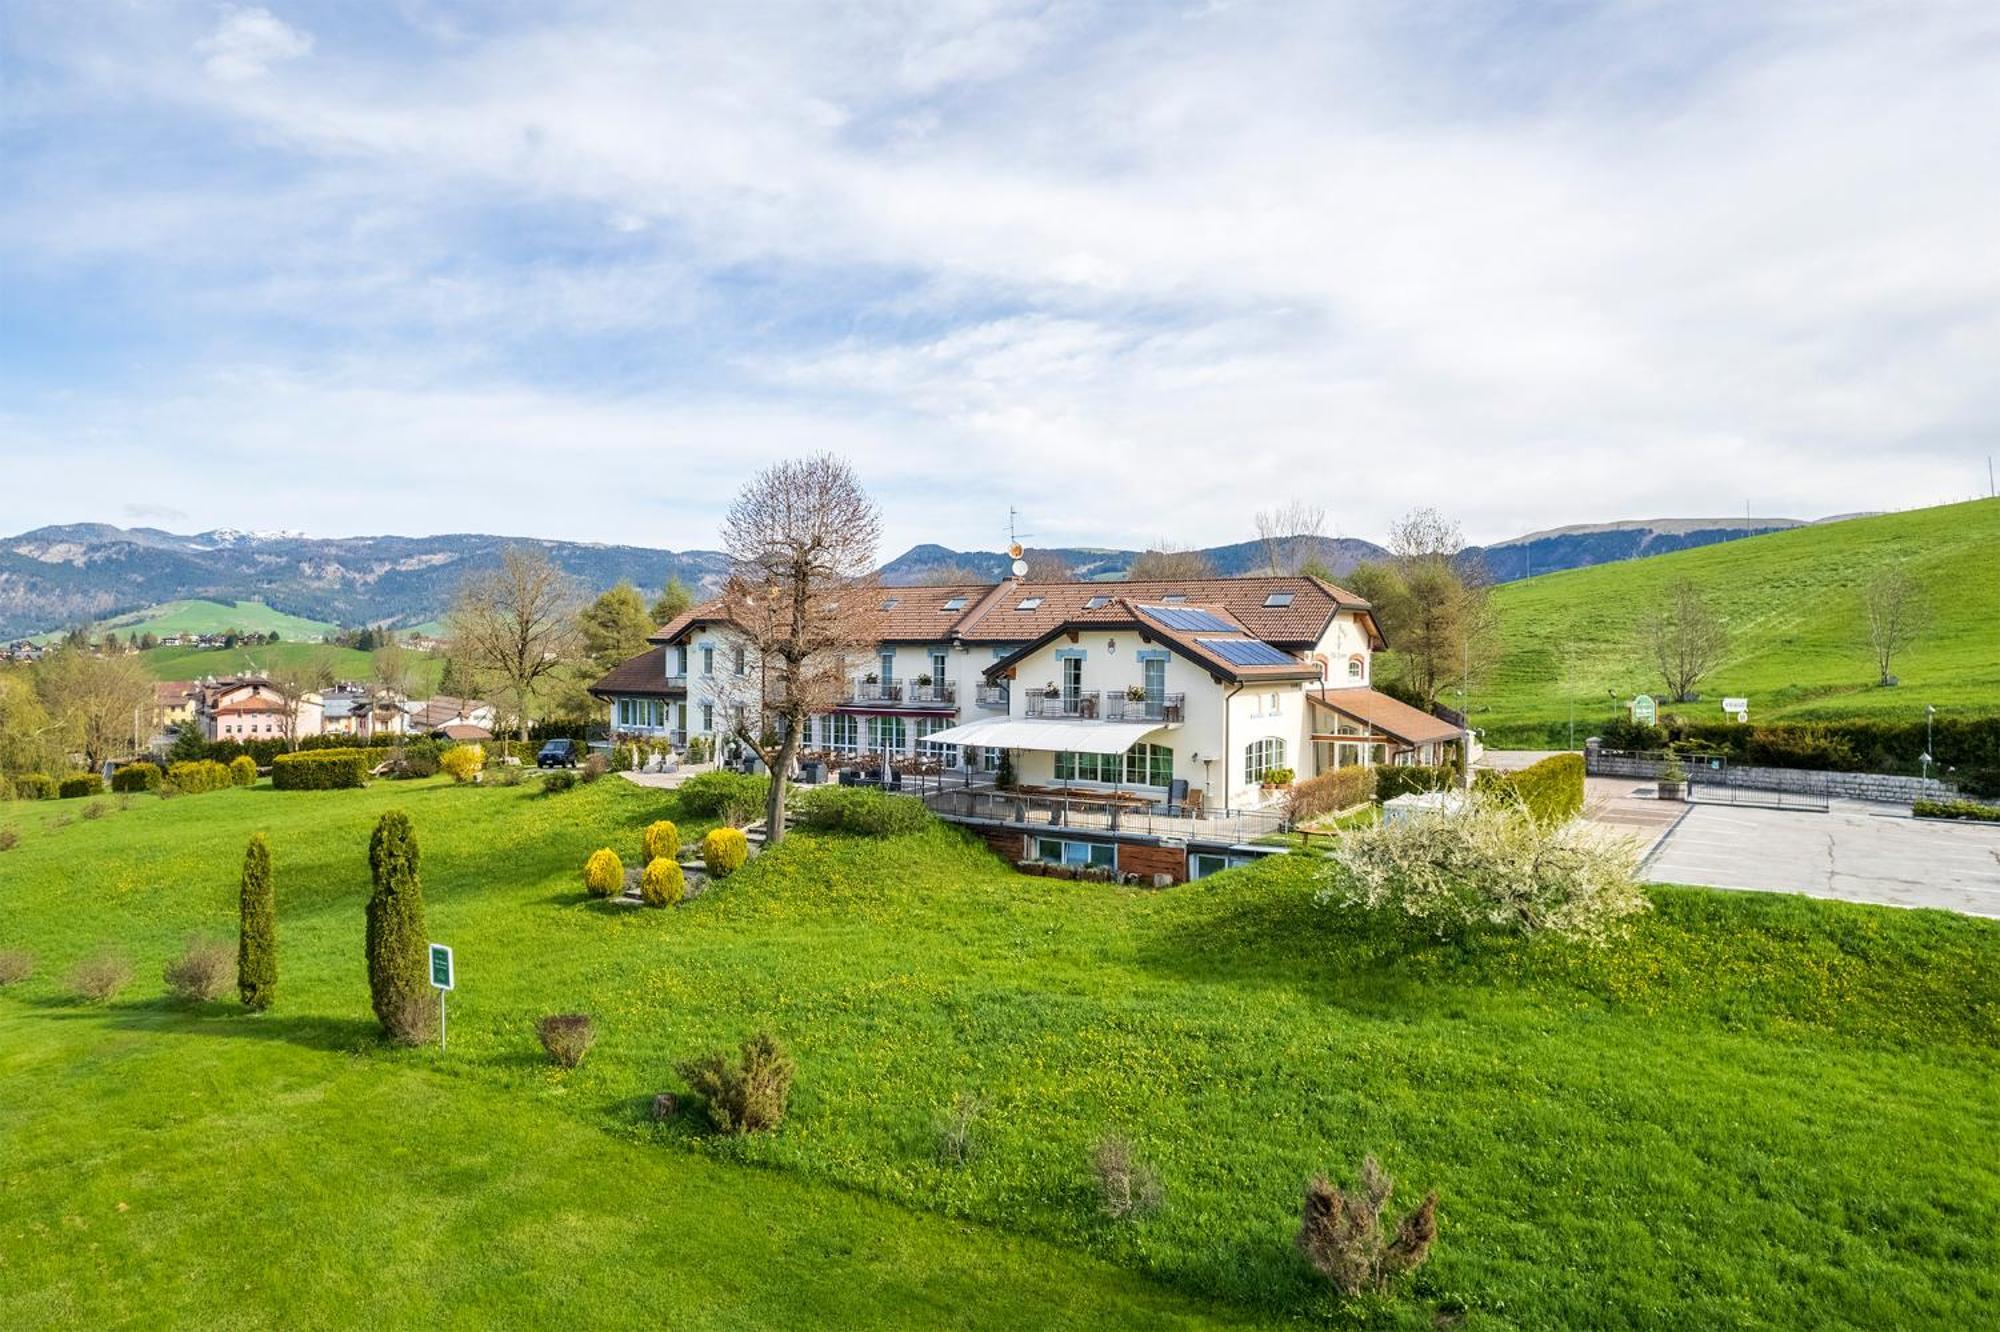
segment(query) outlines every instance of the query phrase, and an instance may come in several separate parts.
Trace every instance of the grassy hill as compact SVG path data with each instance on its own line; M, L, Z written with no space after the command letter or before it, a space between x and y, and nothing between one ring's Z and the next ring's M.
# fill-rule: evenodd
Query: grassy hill
M1315 904L1316 860L1292 855L1165 892L1024 879L949 829L883 840L799 836L675 911L603 907L578 890L583 857L603 843L631 853L648 819L681 813L671 797L611 779L555 798L520 789L379 783L362 792L241 791L106 803L103 818L77 819L78 801L0 807L9 828L0 946L34 951L37 972L0 994L0 1155L10 1328L146 1319L164 1325L1187 1326L1319 1323L1404 1328L1977 1326L2000 1297L2000 1175L1991 1090L2000 1072L2000 925L1945 915L1754 895L1664 890L1630 936L1599 952L1510 940L1454 945ZM368 830L389 807L407 810L421 838L429 936L457 948L449 1050L384 1048L368 1010L362 948ZM1440 1190L1440 1246L1400 1301L1343 1306L1318 1286L1291 1246L1302 1182L1318 1170L1349 1175L1364 1151L1379 1152L1407 1201ZM232 935L241 849L252 830L271 838L281 922L278 1003L267 1015L165 1001L159 968L196 930ZM789 1044L800 1069L791 1114L774 1135L723 1140L690 1114L656 1125L645 1112L680 1060L763 1027ZM1162 1175L1164 1206L1136 1224L1101 1214L1086 1163L1093 1142L1123 1134ZM532 1020L560 1010L593 1014L599 1042L580 1069L554 1071L535 1049ZM133 960L138 980L103 1007L70 1002L61 979L78 960L109 948ZM981 1106L964 1164L940 1160L937 1124L960 1094Z
M1863 717L1921 718L1926 703L1955 714L2000 712L2000 500L1980 501L1806 527L1650 558L1536 577L1494 589L1505 651L1489 682L1473 694L1475 717L1496 744L1561 743L1573 703L1579 740L1622 699L1663 689L1636 643L1637 621L1673 580L1689 577L1729 625L1733 645L1724 666L1702 684L1703 702L1678 706L1689 714L1719 718L1722 696L1748 696L1753 720ZM1877 688L1862 615L1862 588L1877 570L1900 562L1926 586L1936 617L1929 634L1896 665L1901 687Z
M205 600L182 600L165 603L98 623L92 632L113 629L126 636L150 632L158 635L229 632L268 634L274 632L287 641L305 641L333 634L339 626L282 612L259 601L224 602Z
M374 667L371 653L324 644L288 643L250 647L204 649L188 647L158 648L139 653L139 660L156 679L181 681L241 674L266 673L325 659L339 678L365 681L373 679ZM414 653L410 654L417 673L412 696L424 697L433 692L444 665L441 658Z

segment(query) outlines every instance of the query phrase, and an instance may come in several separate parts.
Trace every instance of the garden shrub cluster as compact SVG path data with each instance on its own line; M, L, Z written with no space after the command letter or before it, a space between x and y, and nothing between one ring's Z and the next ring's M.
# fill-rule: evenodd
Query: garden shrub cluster
M1321 1175L1307 1184L1296 1244L1313 1268L1346 1296L1383 1291L1397 1277L1420 1266L1427 1258L1437 1233L1437 1196L1434 1191L1390 1233L1384 1223L1394 1184L1371 1154L1364 1159L1357 1184L1351 1189L1340 1188Z
M192 937L181 954L167 963L163 971L163 978L170 993L183 1002L202 1003L217 999L236 983L236 960L228 943L216 939Z
M115 997L132 980L133 970L131 962L121 955L107 952L95 955L78 963L69 973L68 986L74 998L86 1003L104 1003Z
M1921 800L1913 803L1912 812L1914 817L1987 822L2000 822L2000 807L1966 800L1942 801Z
M365 751L350 748L307 751L279 755L272 761L272 786L279 790L316 790L361 788L366 782L371 758Z
M1373 799L1376 794L1378 768L1359 764L1339 768L1292 785L1288 798L1289 816L1294 823L1302 823L1326 814L1353 807Z
M550 1061L561 1068L573 1069L579 1066L594 1043L595 1035L593 1021L586 1013L546 1015L536 1021L536 1033Z
M1100 1140L1091 1153L1091 1164L1103 1212L1114 1220L1133 1219L1158 1209L1162 1199L1162 1189L1156 1170L1138 1158L1130 1142L1121 1136L1111 1135Z
M167 781L175 791L181 794L199 794L228 789L233 783L231 768L226 764L213 760L203 759L171 763L167 771Z
M641 875L640 892L642 900L646 905L659 907L676 905L684 899L686 890L685 872L677 861L669 857L655 858L647 863Z
M248 755L239 755L228 762L227 767L231 784L236 787L245 788L254 786L258 778L259 770L256 760Z
M542 780L542 794L553 795L568 792L577 785L577 776L573 771L557 769L547 772Z
M1476 773L1475 786L1480 789L1512 793L1540 823L1560 823L1580 815L1584 802L1586 770L1585 760L1580 754L1564 753L1550 756L1526 768L1510 772L1482 769Z
M59 796L63 799L84 798L103 794L105 789L102 777L96 773L76 773L63 776L59 786Z
M591 895L601 898L612 898L624 891L624 868L622 862L615 852L607 847L595 851L588 857L584 869L584 881L586 889Z
M12 828L0 828L0 852L9 851L19 845L20 837L18 832Z
M742 831L732 827L719 827L707 832L700 844L700 853L709 875L714 878L725 878L743 867L748 857L748 842Z
M116 793L157 793L164 780L164 773L157 764L142 761L129 764L115 771L111 781L111 790Z
M32 974L34 967L34 957L24 950L0 950L0 988L20 982Z
M894 794L867 787L823 786L802 791L791 805L797 825L816 831L882 837L916 833L930 825L934 818L920 798Z
M694 776L680 786L675 793L681 808L689 814L699 817L713 818L732 825L741 825L749 822L764 809L769 790L768 777L719 771L712 771Z
M1721 755L1741 764L1770 767L1917 774L1928 742L1933 745L1933 771L1942 770L1963 785L2000 787L2000 717L1936 717L1929 742L1923 717L1908 721L1859 718L1825 722L1781 722L1748 725L1725 721L1697 721L1669 714L1656 726L1642 726L1620 716L1597 729L1605 749L1655 752L1674 746L1693 752Z
M476 744L461 744L444 751L437 759L438 767L450 777L454 783L462 784L472 781L485 767L485 753L482 747Z
M47 775L38 773L21 773L12 778L13 798L25 800L47 800L56 798L58 785L55 779Z
M720 1132L737 1135L773 1129L783 1121L796 1068L791 1059L771 1035L761 1031L741 1045L740 1058L732 1062L723 1051L713 1051L700 1058L680 1064L677 1071L695 1093L704 1099L709 1119Z

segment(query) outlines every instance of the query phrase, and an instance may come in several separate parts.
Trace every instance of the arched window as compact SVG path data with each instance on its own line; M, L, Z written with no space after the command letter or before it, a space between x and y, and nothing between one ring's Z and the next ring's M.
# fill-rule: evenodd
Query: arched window
M1365 658L1358 654L1349 657L1347 668L1348 678L1352 681L1360 681L1365 678L1366 670Z
M1285 741L1277 736L1251 742L1245 749L1244 776L1246 783L1260 783L1270 769L1285 766Z

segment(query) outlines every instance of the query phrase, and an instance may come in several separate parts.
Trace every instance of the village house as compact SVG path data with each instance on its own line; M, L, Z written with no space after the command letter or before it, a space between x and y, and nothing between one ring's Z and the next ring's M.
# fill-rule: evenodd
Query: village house
M194 720L196 705L200 687L192 681L171 682L161 681L154 684L153 728L156 734L173 730Z
M439 734L449 739L474 741L492 739L498 715L493 706L482 701L439 695L429 700L411 705L408 728L414 734Z
M322 733L351 736L364 741L382 735L410 734L413 705L404 699L382 693L358 684L344 682L325 693L322 700Z
M297 703L295 725L288 725L289 709L280 692L266 679L257 676L204 681L198 688L193 712L204 738L213 741L223 740L248 741L292 738L300 739L321 733L323 710L321 695L306 693Z
M943 802L965 822L1021 809L1022 799L989 792L1006 763L1017 791L1062 801L1055 815L1074 829L1079 806L1099 810L1116 839L1001 831L997 848L1014 858L1106 865L1130 860L1173 878L1199 875L1227 863L1249 831L1280 827L1288 782L1354 764L1438 763L1459 743L1458 727L1371 688L1372 655L1385 644L1367 601L1320 579L1302 575L1133 583L1027 582L881 589L879 641L871 658L853 664L847 694L832 711L814 719L803 746L812 754L956 777L962 790L989 789L988 798ZM733 715L761 698L760 668L748 643L710 602L659 628L649 650L607 673L590 691L610 706L613 737L726 739ZM1148 856L1107 849L1139 821L1119 809L1171 821L1177 849ZM1199 864L1185 851L1205 827L1225 840Z

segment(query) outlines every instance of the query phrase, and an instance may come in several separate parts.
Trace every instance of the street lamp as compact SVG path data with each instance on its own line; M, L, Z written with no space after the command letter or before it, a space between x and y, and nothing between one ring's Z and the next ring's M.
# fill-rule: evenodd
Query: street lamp
M1934 718L1936 710L1935 705L1926 705L1926 744L1924 753L1920 757L1923 778L1928 782L1930 766L1934 763Z

